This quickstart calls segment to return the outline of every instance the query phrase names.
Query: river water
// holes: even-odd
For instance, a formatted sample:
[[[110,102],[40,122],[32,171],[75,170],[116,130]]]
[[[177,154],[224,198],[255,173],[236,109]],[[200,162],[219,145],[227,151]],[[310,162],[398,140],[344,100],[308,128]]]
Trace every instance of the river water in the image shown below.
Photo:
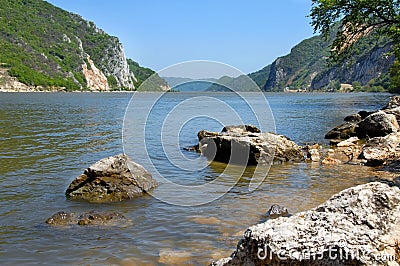
[[[295,163],[272,166],[267,176],[259,188],[250,194],[246,189],[253,170],[249,167],[237,184],[217,199],[198,206],[182,206],[163,201],[163,195],[171,194],[163,180],[154,192],[154,197],[149,195],[129,201],[104,204],[67,200],[64,194],[70,182],[91,164],[102,158],[123,152],[122,137],[124,115],[132,94],[124,93],[99,94],[95,93],[0,93],[0,257],[1,265],[173,265],[204,265],[217,258],[229,256],[246,228],[261,221],[263,215],[274,202],[285,206],[293,213],[315,207],[337,192],[348,187],[366,182],[375,175],[370,168],[343,165],[323,167],[317,164]],[[277,132],[287,136],[300,144],[312,142],[324,143],[323,136],[331,128],[341,123],[344,116],[363,110],[375,110],[383,106],[391,95],[385,94],[352,94],[316,93],[298,94],[268,93],[266,97],[271,107]],[[221,174],[225,165],[217,163],[209,163],[203,158],[182,148],[196,143],[198,129],[221,130],[221,123],[201,118],[188,122],[181,129],[177,145],[165,137],[163,145],[177,148],[183,156],[202,166],[201,170],[188,172],[178,170],[179,156],[173,159],[175,163],[168,163],[157,155],[162,151],[152,137],[160,138],[158,117],[162,117],[181,101],[202,95],[198,93],[166,93],[152,113],[146,126],[146,152],[151,155],[158,173],[169,178],[174,182],[182,184],[206,183]],[[104,227],[76,226],[56,228],[47,225],[43,222],[57,211],[84,212],[92,210],[99,211],[111,210],[119,212],[132,221],[128,226]],[[253,122],[252,117],[246,117],[246,106],[229,93],[210,93],[206,97],[224,100],[242,114],[244,122]],[[136,94],[135,111],[140,118],[140,112],[152,97],[149,93]],[[173,198],[212,197],[199,189],[193,195],[182,190],[173,194]],[[203,97],[205,109],[214,110],[212,100]],[[134,154],[135,160],[147,166],[142,153]],[[140,135],[139,128],[137,133],[134,128],[129,132],[130,136]],[[188,114],[184,112],[176,112],[175,119]],[[229,115],[223,115],[225,123],[229,123]]]

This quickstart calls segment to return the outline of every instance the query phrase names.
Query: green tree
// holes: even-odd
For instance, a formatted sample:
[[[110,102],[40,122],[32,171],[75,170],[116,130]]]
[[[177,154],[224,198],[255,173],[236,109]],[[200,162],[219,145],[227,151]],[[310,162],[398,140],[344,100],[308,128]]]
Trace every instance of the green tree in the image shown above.
[[[311,22],[315,32],[321,32],[327,39],[332,34],[339,25],[339,29],[337,32],[331,47],[332,48],[331,59],[334,61],[339,61],[347,56],[357,40],[373,31],[377,31],[383,36],[387,36],[393,40],[394,52],[396,59],[395,66],[399,64],[400,56],[400,0],[312,0],[312,6],[310,14]],[[391,70],[391,87],[393,91],[400,92],[399,71]]]
[[[360,82],[356,81],[352,83],[352,85],[355,91],[361,91],[362,90],[362,86]]]

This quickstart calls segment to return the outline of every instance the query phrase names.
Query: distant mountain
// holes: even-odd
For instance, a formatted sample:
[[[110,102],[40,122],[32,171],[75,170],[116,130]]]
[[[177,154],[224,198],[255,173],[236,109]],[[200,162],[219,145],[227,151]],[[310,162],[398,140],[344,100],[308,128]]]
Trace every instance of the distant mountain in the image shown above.
[[[251,79],[246,75],[241,75],[241,76],[234,78],[226,76],[222,77],[216,81],[214,83],[207,91],[220,92],[240,91],[245,92],[253,92],[260,91],[260,89],[258,85]]]
[[[118,38],[110,36],[91,22],[84,20],[81,16],[65,11],[42,0],[1,0],[0,9],[0,89],[18,89],[17,84],[37,89],[64,88],[64,90],[81,90],[104,91],[119,89],[133,90],[140,85],[141,73],[146,71],[137,64],[132,70],[129,65],[124,53],[124,49]],[[156,90],[163,90],[159,86]]]
[[[130,59],[127,59],[128,64],[131,72],[135,74],[135,79],[134,84],[136,89],[142,91],[146,90],[149,91],[157,91],[161,90],[166,91],[170,89],[170,87],[167,82],[163,79],[159,77],[159,76],[156,72],[149,68],[142,67],[136,62]],[[141,85],[147,80],[148,83],[151,83],[151,85],[145,83],[142,87]]]
[[[187,92],[203,91],[207,91],[213,84],[218,79],[212,78],[200,79],[196,79],[177,77],[162,77],[170,86],[174,91]]]
[[[359,87],[363,86],[376,87],[383,89],[388,89],[388,73],[390,68],[394,61],[394,56],[389,54],[392,49],[392,44],[388,39],[380,37],[376,32],[360,39],[355,45],[355,48],[348,59],[340,63],[332,65],[328,64],[328,58],[330,54],[330,46],[332,39],[326,40],[321,36],[315,36],[305,40],[293,47],[288,55],[277,58],[273,63],[256,72],[247,75],[264,91],[282,91],[285,89],[300,90],[324,90],[339,89],[341,84],[358,84]],[[244,87],[243,82],[244,78],[241,76],[237,78],[231,78],[223,77],[217,82],[228,87],[233,87],[237,90],[246,91],[252,90],[248,82]],[[224,91],[223,87],[214,86],[210,89],[215,90]]]

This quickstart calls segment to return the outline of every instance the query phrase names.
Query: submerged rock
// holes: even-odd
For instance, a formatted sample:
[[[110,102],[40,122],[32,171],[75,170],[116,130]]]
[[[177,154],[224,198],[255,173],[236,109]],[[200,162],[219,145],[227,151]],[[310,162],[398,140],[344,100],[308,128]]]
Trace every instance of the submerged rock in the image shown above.
[[[329,157],[327,157],[323,159],[321,163],[324,165],[332,165],[340,164],[344,163],[340,160],[335,158]]]
[[[272,133],[260,133],[259,129],[250,125],[242,125],[240,126],[228,126],[223,129],[221,133],[203,130],[198,133],[199,145],[199,149],[208,159],[225,163],[231,163],[245,165],[252,165],[263,164],[267,165],[271,163],[280,163],[288,161],[303,160],[304,156],[299,146],[285,136],[279,135]]]
[[[199,147],[199,145],[193,145],[195,146],[184,147],[183,150],[187,151],[196,152],[200,152]]]
[[[323,204],[311,210],[299,213],[287,218],[273,219],[251,227],[244,233],[244,237],[239,241],[237,249],[230,258],[226,258],[212,264],[220,266],[225,265],[356,265],[397,265],[395,256],[399,254],[398,243],[400,235],[400,189],[395,186],[391,187],[383,183],[375,182],[347,189],[335,195]]]
[[[267,212],[265,216],[269,219],[275,219],[279,217],[289,217],[290,215],[286,207],[283,207],[277,204],[273,204]]]
[[[77,224],[77,218],[75,214],[73,213],[67,213],[62,211],[53,215],[49,218],[46,221],[47,224],[56,225],[66,225]]]
[[[95,225],[99,226],[112,225],[120,225],[125,223],[128,221],[123,215],[116,212],[96,212],[92,211],[80,214],[70,213],[65,212],[61,211],[53,215],[45,221],[46,223],[54,226],[79,225]]]
[[[121,154],[111,157],[105,158],[97,162],[84,171],[84,173],[78,177],[71,183],[66,191],[66,196],[75,199],[82,199],[90,201],[99,201],[103,202],[116,201],[120,201],[134,198],[147,192],[158,185],[157,184],[156,180],[152,178],[152,175],[144,169],[144,167],[134,162],[125,154]]]

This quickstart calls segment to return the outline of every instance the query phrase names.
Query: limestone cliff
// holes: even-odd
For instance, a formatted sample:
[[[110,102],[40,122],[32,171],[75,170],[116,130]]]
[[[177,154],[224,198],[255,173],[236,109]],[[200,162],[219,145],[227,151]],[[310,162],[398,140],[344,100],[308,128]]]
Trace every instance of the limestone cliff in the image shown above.
[[[85,77],[87,85],[88,88],[93,91],[109,91],[110,89],[109,85],[108,84],[107,77],[96,67],[94,63],[90,58],[88,55],[87,59],[89,66],[86,63],[82,64],[83,73]]]
[[[375,46],[370,53],[365,54],[355,61],[348,61],[342,64],[335,65],[318,74],[312,81],[311,86],[312,89],[318,89],[326,86],[333,81],[337,80],[341,83],[350,83],[357,81],[361,83],[361,85],[365,85],[370,81],[379,77],[383,74],[388,73],[389,70],[394,61],[394,55],[389,54],[392,50],[392,43],[387,43],[382,46]]]

